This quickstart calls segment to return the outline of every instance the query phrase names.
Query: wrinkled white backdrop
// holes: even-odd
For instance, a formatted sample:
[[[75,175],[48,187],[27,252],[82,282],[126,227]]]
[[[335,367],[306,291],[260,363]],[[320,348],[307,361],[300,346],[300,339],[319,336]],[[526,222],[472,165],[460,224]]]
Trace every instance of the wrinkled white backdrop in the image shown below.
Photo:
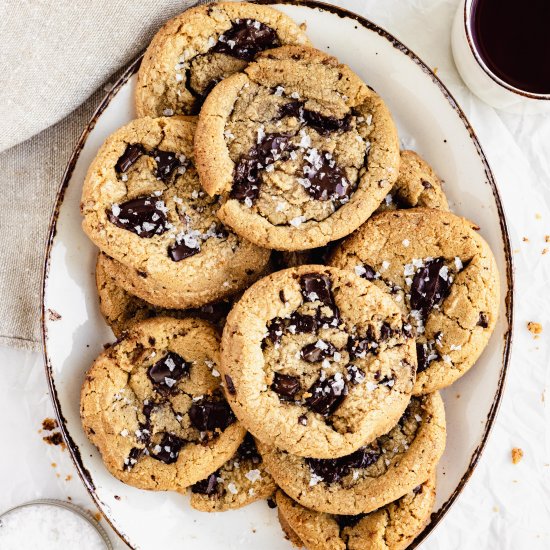
[[[408,46],[433,68],[461,105],[477,133],[499,185],[509,223],[513,244],[516,276],[514,345],[506,389],[499,414],[481,461],[464,491],[443,521],[423,545],[425,550],[541,550],[550,548],[550,420],[543,394],[550,383],[550,243],[545,243],[545,235],[550,235],[550,116],[524,118],[495,111],[470,94],[458,76],[452,60],[449,31],[458,0],[333,0],[334,4],[353,10],[385,28]],[[42,419],[53,416],[40,354],[0,348],[0,432],[2,440],[0,459],[0,512],[13,505],[35,498],[72,498],[74,502],[93,511],[93,504],[80,482],[66,451],[46,445],[38,432]],[[537,321],[543,324],[542,336],[536,341],[526,328],[528,321]],[[522,447],[525,456],[519,464],[513,466],[510,454],[513,447]],[[113,533],[112,542],[123,548]],[[544,247],[549,247],[549,254],[542,254]]]

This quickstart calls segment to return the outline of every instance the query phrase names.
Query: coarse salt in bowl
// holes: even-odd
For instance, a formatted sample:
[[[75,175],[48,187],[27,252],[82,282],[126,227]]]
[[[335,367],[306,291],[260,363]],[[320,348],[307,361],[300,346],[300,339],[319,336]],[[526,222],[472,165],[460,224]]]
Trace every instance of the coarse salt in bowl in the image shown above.
[[[81,550],[112,550],[112,546],[106,534],[98,523],[92,520],[86,513],[70,503],[54,500],[40,500],[26,503],[11,509],[0,516],[0,549],[5,550],[65,550],[71,548],[77,548]]]

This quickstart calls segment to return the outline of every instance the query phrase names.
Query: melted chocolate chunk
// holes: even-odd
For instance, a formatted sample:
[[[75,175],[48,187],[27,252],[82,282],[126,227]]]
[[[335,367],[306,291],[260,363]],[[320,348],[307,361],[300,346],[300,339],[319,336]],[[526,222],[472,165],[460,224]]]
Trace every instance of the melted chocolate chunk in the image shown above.
[[[232,23],[231,28],[220,35],[217,43],[211,48],[210,52],[223,53],[246,61],[250,61],[255,57],[257,53],[265,50],[280,46],[280,42],[275,30],[261,22],[251,19],[238,19]]]
[[[422,490],[422,485],[418,485],[417,487],[413,488],[413,493],[415,494],[419,494]]]
[[[141,197],[126,202],[119,205],[113,205],[111,209],[107,213],[109,221],[118,227],[132,232],[143,238],[150,238],[156,235],[160,235],[167,231],[166,223],[167,219],[164,209],[164,203],[153,197]]]
[[[181,356],[173,352],[170,352],[161,359],[147,369],[147,375],[154,385],[163,389],[170,389],[184,376],[189,376],[190,364],[186,362]]]
[[[330,153],[322,151],[313,159],[307,156],[306,163],[303,168],[303,177],[308,179],[309,185],[306,190],[310,196],[316,200],[324,201],[331,200],[339,201],[341,203],[347,202],[352,192],[352,187],[346,176],[345,172],[338,166]]]
[[[288,328],[290,332],[295,334],[302,333],[316,333],[318,323],[316,317],[309,315],[304,315],[294,312],[289,319],[288,324]]]
[[[189,410],[189,417],[192,425],[198,430],[202,432],[219,430],[223,431],[235,421],[235,417],[227,402],[205,397],[193,403]]]
[[[127,471],[133,468],[141,456],[144,449],[140,449],[135,447],[130,450],[129,456],[125,459],[123,469]]]
[[[271,320],[268,326],[267,337],[274,345],[278,345],[281,341],[285,328],[285,321],[278,317]]]
[[[352,515],[339,515],[335,516],[336,521],[341,529],[348,527],[353,527],[362,519],[368,514],[364,514]]]
[[[219,474],[220,473],[216,471],[208,476],[208,477],[200,481],[195,483],[191,488],[191,492],[195,494],[203,494],[209,496],[216,494],[218,491],[218,483],[217,479]]]
[[[313,128],[320,134],[325,135],[338,130],[342,130],[346,131],[350,129],[351,115],[347,115],[341,119],[331,116],[327,116],[315,111],[305,109],[303,101],[292,101],[281,106],[279,110],[279,118],[287,116],[297,117],[300,121]]]
[[[305,400],[305,404],[312,410],[324,416],[329,416],[334,413],[344,400],[347,394],[347,385],[341,374],[337,380],[336,375],[322,380],[320,379],[311,386],[308,391],[312,395]]]
[[[275,501],[271,498],[271,497],[267,499],[267,503],[269,508],[271,509],[275,509],[277,506]]]
[[[432,361],[438,357],[435,353],[428,352],[428,347],[426,344],[416,343],[417,365],[417,373],[421,372],[427,369]]]
[[[300,415],[298,418],[298,422],[300,425],[307,426],[307,416],[305,415]]]
[[[300,381],[298,377],[277,373],[275,372],[273,381],[271,385],[271,389],[278,394],[281,399],[286,400],[293,400],[296,395],[301,389]]]
[[[153,448],[150,452],[150,456],[155,459],[163,462],[166,464],[171,464],[177,461],[181,449],[184,445],[185,441],[171,433],[164,433],[159,444],[153,447]]]
[[[333,344],[329,342],[325,342],[320,340],[321,341],[304,346],[301,350],[301,357],[306,361],[311,363],[321,361],[329,357],[333,357],[335,352],[337,351]]]
[[[127,172],[132,165],[141,157],[144,152],[140,145],[132,144],[133,145],[128,145],[124,153],[118,160],[115,166],[115,170],[119,173],[123,173]]]
[[[361,274],[361,277],[365,278],[367,280],[375,280],[376,278],[376,272],[373,267],[367,264],[363,264],[363,269],[364,267],[365,272]]]
[[[429,189],[433,188],[432,184],[429,182],[425,180],[421,180],[422,187],[423,186],[425,189]]]
[[[332,292],[332,286],[330,278],[326,275],[314,273],[301,275],[300,282],[303,296],[306,302],[319,301],[328,306],[335,306],[334,298]]]
[[[487,314],[483,312],[480,312],[479,317],[479,321],[478,319],[477,325],[483,328],[488,328],[489,324],[489,319]]]
[[[440,271],[444,264],[444,258],[437,258],[435,259],[426,261],[424,266],[415,274],[412,282],[410,296],[410,303],[411,309],[419,311],[423,319],[426,319],[434,307],[440,304],[448,294],[451,284],[448,275],[445,279],[440,275]]]
[[[306,458],[305,460],[313,474],[319,477],[326,483],[333,483],[340,480],[349,474],[353,468],[366,468],[376,462],[380,456],[380,450],[376,447],[363,447],[349,455],[335,459],[318,459]]]
[[[240,459],[247,460],[251,460],[255,464],[259,464],[262,462],[262,458],[257,449],[253,436],[249,433],[247,433],[243,441],[239,447],[237,451],[237,455]]]
[[[254,201],[259,196],[261,181],[260,171],[273,162],[287,149],[289,137],[288,135],[274,133],[265,135],[259,144],[251,148],[247,155],[243,156],[235,166],[233,177],[234,181],[233,186],[230,193],[230,197],[243,202],[247,199]]]
[[[356,385],[362,383],[365,379],[365,374],[363,370],[352,364],[345,366],[348,373],[348,380],[352,383]]]
[[[387,340],[397,333],[387,322],[384,322],[381,327],[380,332],[380,340],[385,341],[383,340]]]
[[[224,375],[226,386],[228,393],[232,395],[236,395],[236,389],[234,383],[232,379],[229,375]]]
[[[165,182],[169,179],[173,171],[181,165],[180,161],[177,155],[172,152],[162,151],[157,149],[150,154],[156,162],[156,172],[155,174],[157,178]]]
[[[168,250],[168,254],[172,261],[177,262],[197,254],[201,251],[200,246],[197,242],[197,247],[191,247],[187,245],[184,241],[179,242],[181,243],[176,243],[170,246]]]

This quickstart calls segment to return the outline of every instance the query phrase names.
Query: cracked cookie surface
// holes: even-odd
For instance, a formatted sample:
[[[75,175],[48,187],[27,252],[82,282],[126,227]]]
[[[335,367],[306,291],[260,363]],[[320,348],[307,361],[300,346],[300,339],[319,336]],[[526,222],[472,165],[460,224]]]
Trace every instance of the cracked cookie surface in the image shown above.
[[[126,290],[156,306],[177,309],[195,307],[224,298],[248,286],[259,277],[268,264],[270,252],[241,238],[224,226],[217,217],[218,198],[209,196],[201,189],[193,159],[193,138],[196,119],[191,117],[153,118],[137,119],[116,132],[107,139],[89,168],[84,185],[81,204],[84,231],[97,246],[120,264]]]
[[[144,55],[138,74],[135,99],[138,116],[160,117],[176,114],[198,114],[203,101],[215,84],[234,73],[242,71],[258,52],[287,44],[309,44],[306,35],[293,20],[281,12],[270,7],[240,2],[223,2],[191,8],[167,22],[155,36]]]
[[[198,510],[208,512],[220,512],[240,508],[258,500],[266,499],[272,496],[276,488],[274,481],[265,468],[262,457],[257,450],[255,441],[251,435],[247,434],[243,442],[233,457],[220,468],[204,479],[194,484],[191,488],[191,506]]]
[[[281,491],[276,492],[276,499],[279,520],[286,535],[296,547],[304,547],[308,550],[388,550],[404,550],[424,528],[429,521],[435,500],[435,474],[431,474],[429,479],[396,501],[366,515],[348,516],[340,516],[312,511],[298,504]]]
[[[393,428],[370,444],[345,457],[323,460],[301,457],[287,453],[270,445],[259,442],[258,447],[268,470],[279,487],[300,504],[315,511],[336,514],[354,515],[371,512],[401,497],[426,480],[435,467],[444,450],[446,437],[445,412],[443,402],[438,391],[424,396],[413,397],[405,412]]]
[[[416,207],[432,208],[449,212],[449,205],[441,181],[433,169],[422,157],[412,150],[403,150],[400,154],[400,167],[398,177],[392,189],[383,202],[377,212],[387,210],[404,209]]]
[[[339,63],[335,58],[309,47],[288,46],[261,53],[242,73],[233,75],[216,86],[207,99],[200,114],[195,143],[195,154],[202,185],[210,195],[222,194],[222,204],[218,213],[220,219],[240,234],[259,245],[282,250],[300,250],[318,247],[345,236],[361,225],[380,204],[395,182],[399,168],[399,152],[396,127],[384,102],[346,66]]]
[[[256,438],[303,456],[330,457],[345,455],[390,429],[396,423],[409,401],[416,369],[414,341],[404,328],[400,310],[390,297],[365,280],[343,270],[320,266],[302,266],[271,274],[248,289],[230,312],[223,332],[221,372],[224,376],[226,396],[238,418]]]
[[[167,316],[175,318],[195,317],[206,320],[221,331],[225,323],[225,319],[232,305],[232,301],[228,299],[194,308],[188,309],[165,309],[157,307],[132,294],[133,287],[132,281],[127,279],[128,269],[100,251],[96,264],[96,283],[101,313],[117,338],[121,337],[133,323],[158,316]]]
[[[472,223],[451,213],[428,209],[413,209],[382,213],[372,218],[337,248],[330,264],[356,273],[391,293],[409,320],[417,339],[418,368],[414,394],[426,393],[449,386],[471,368],[487,344],[498,317],[500,285],[497,266],[489,246],[476,231]]]
[[[99,356],[87,373],[81,392],[81,417],[84,430],[91,442],[97,447],[108,470],[121,481],[142,489],[159,490],[181,490],[204,478],[229,460],[242,442],[246,432],[237,422],[221,391],[219,372],[219,342],[216,330],[204,321],[192,318],[179,320],[167,317],[160,317],[134,324],[123,339],[114,344]]]

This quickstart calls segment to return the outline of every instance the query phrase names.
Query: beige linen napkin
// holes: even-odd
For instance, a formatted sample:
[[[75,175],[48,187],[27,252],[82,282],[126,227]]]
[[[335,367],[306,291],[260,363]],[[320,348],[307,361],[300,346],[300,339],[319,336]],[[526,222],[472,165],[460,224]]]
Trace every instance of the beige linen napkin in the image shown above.
[[[0,344],[26,349],[38,349],[40,340],[40,282],[48,225],[56,191],[69,156],[84,126],[105,93],[104,85],[145,48],[153,35],[163,22],[196,2],[191,0],[142,0],[135,2],[115,0],[0,0],[0,152],[0,231],[2,245],[0,249]]]

